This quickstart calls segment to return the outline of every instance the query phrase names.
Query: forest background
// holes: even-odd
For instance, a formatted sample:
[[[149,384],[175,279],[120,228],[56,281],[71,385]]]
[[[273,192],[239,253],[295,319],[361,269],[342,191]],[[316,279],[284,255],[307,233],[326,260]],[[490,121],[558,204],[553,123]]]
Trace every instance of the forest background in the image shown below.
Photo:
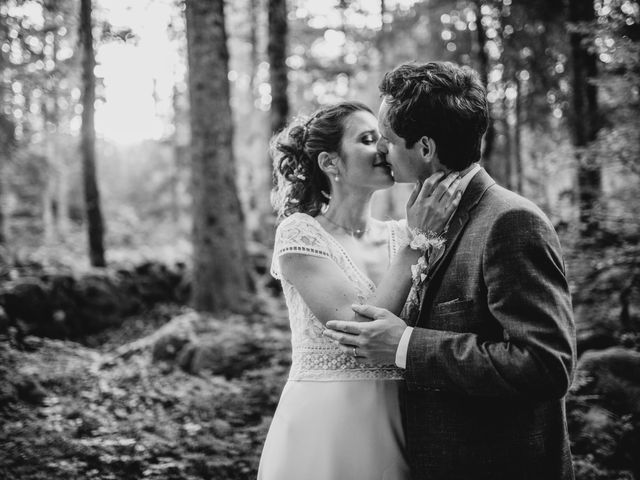
[[[0,9],[0,459],[2,478],[254,478],[262,443],[286,376],[290,358],[287,316],[279,285],[268,275],[275,220],[269,201],[272,168],[267,148],[270,136],[296,115],[307,115],[320,105],[344,99],[362,100],[376,110],[379,100],[377,86],[384,72],[405,61],[449,60],[475,68],[487,86],[492,121],[483,146],[483,165],[499,183],[533,200],[546,212],[561,236],[573,298],[580,358],[577,376],[567,401],[574,462],[578,479],[640,479],[640,223],[638,219],[640,159],[640,6],[637,0],[340,0],[320,2],[309,0],[79,0],[1,0]],[[377,218],[401,218],[410,186],[398,185],[375,196],[374,213]]]

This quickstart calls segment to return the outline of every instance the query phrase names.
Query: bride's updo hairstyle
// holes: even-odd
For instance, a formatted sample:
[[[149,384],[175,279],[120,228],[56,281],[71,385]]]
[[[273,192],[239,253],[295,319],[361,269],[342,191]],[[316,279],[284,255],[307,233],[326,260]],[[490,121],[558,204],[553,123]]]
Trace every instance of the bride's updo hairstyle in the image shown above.
[[[373,114],[372,110],[361,102],[348,101],[320,108],[307,119],[300,118],[295,120],[271,139],[270,152],[273,162],[274,187],[272,193],[272,203],[280,218],[299,212],[317,216],[329,201],[331,190],[329,178],[318,166],[318,156],[323,152],[331,153],[335,152],[340,153],[346,122],[349,116],[358,111],[365,111]]]

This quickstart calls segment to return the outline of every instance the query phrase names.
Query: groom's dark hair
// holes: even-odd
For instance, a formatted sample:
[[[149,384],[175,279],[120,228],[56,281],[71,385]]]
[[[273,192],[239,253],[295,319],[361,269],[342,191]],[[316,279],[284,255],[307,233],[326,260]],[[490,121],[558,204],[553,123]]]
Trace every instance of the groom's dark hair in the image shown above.
[[[439,161],[445,166],[456,171],[464,170],[472,163],[480,160],[482,137],[487,128],[489,119],[486,91],[475,71],[468,67],[461,67],[449,62],[430,62],[423,64],[406,63],[385,74],[379,88],[382,95],[389,105],[387,122],[393,131],[406,142],[406,147],[410,148],[424,135],[435,141]]]

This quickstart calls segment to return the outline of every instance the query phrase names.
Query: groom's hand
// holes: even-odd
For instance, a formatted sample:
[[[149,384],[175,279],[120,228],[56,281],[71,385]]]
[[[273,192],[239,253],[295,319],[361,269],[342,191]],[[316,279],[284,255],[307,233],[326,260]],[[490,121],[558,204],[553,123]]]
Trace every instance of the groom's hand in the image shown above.
[[[341,350],[350,355],[354,355],[354,346],[358,360],[368,364],[389,365],[395,364],[396,351],[401,338],[407,325],[404,321],[387,310],[369,305],[352,305],[352,309],[359,315],[371,320],[362,322],[331,320],[326,323],[327,328],[324,332],[325,336],[339,342]]]

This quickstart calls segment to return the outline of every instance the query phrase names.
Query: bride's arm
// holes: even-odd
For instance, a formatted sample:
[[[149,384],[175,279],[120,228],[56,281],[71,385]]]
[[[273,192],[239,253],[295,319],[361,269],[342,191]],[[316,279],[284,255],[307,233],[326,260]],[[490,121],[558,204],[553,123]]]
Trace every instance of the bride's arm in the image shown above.
[[[351,305],[359,302],[358,292],[354,285],[334,262],[328,259],[297,253],[291,253],[280,256],[280,268],[283,277],[287,279],[298,291],[307,305],[318,319],[324,324],[329,320],[354,320],[355,317]],[[411,284],[410,266],[417,262],[420,253],[404,246],[394,258],[392,263],[384,275],[374,294],[366,299],[367,303],[385,308],[398,314],[401,310],[406,300]]]
[[[323,324],[330,320],[369,320],[354,314],[351,305],[360,301],[357,290],[341,269],[332,260],[298,253],[288,253],[279,257],[280,267],[283,276],[294,286],[313,313]],[[407,203],[408,225],[419,225],[419,229],[441,232],[459,202],[460,196],[455,193],[459,182],[452,177],[450,181],[439,181],[443,178],[434,176],[422,186],[418,185]],[[398,315],[404,306],[411,286],[411,266],[417,262],[422,252],[413,250],[407,245],[400,248],[372,296],[365,299],[367,303],[390,311]],[[433,193],[433,200],[428,203],[428,208],[421,207],[419,216],[411,209],[419,197],[430,197]]]

